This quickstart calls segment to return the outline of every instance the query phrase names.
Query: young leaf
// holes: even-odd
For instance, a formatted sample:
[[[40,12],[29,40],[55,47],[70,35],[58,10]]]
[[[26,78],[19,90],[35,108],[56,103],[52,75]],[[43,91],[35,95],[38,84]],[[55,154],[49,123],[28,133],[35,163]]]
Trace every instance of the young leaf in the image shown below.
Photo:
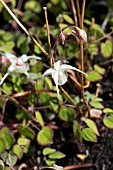
[[[18,144],[22,146],[29,145],[30,144],[30,140],[25,138],[26,137],[20,137],[17,142]]]
[[[51,128],[47,127],[43,127],[42,130],[41,129],[37,136],[37,141],[42,145],[46,145],[54,143],[53,142],[53,133]]]
[[[74,134],[79,141],[80,143],[82,140],[82,135],[81,130],[77,122],[74,122],[73,127]]]
[[[92,101],[91,100],[90,105],[97,109],[103,109],[103,105],[99,102]]]
[[[60,119],[66,121],[72,121],[74,118],[74,110],[71,108],[67,108],[64,106],[62,107],[61,108],[58,114],[59,114]]]
[[[44,125],[44,121],[40,112],[38,111],[35,112],[36,118],[39,124],[43,127]]]
[[[0,138],[0,153],[2,153],[5,149],[5,141],[4,143],[3,139]]]
[[[103,111],[104,113],[109,114],[113,114],[113,109],[107,108],[106,107]]]
[[[49,158],[54,159],[60,159],[65,157],[65,155],[61,152],[58,151],[54,152],[50,154],[49,153]]]
[[[113,128],[113,116],[110,116],[106,117],[103,119],[104,125],[108,127],[109,128]]]
[[[105,69],[104,69],[99,66],[95,64],[94,67],[95,71],[96,71],[101,74],[104,75],[105,73]]]
[[[46,148],[43,149],[43,155],[47,155],[56,151],[56,149],[46,147]]]
[[[10,166],[12,166],[16,164],[17,160],[17,156],[11,151],[10,151],[6,160],[6,164]]]
[[[97,135],[99,136],[99,134],[96,124],[90,119],[86,119],[85,122],[89,128],[91,128],[96,134]]]
[[[23,150],[21,146],[20,148],[20,146],[16,144],[16,145],[13,146],[13,152],[16,154],[19,159],[21,159],[23,155]]]
[[[97,142],[97,138],[96,135],[92,129],[88,128],[84,128],[82,131],[82,136],[84,139],[84,140],[92,142]]]
[[[51,159],[47,159],[46,162],[46,164],[49,166],[53,166],[51,165],[55,164],[56,160]]]
[[[102,79],[102,76],[98,73],[95,71],[90,71],[86,73],[89,75],[85,77],[87,78],[86,79],[91,81],[92,82],[98,81],[98,80]]]
[[[8,149],[9,150],[12,146],[14,142],[14,139],[11,134],[7,133],[3,133],[3,135],[1,136],[3,139],[5,143],[6,149]]]
[[[31,128],[27,127],[23,127],[22,125],[18,125],[17,128],[18,132],[22,135],[31,140],[33,140],[35,136],[35,134],[33,130]]]
[[[102,55],[106,58],[110,57],[112,54],[112,42],[110,40],[106,40],[106,42],[101,44],[101,51]]]

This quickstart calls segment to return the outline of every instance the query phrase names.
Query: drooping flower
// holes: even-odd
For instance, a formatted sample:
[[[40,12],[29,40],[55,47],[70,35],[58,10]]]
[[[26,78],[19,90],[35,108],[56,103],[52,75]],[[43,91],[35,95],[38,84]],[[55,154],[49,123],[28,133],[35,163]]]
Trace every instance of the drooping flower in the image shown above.
[[[59,90],[58,85],[64,85],[67,81],[68,75],[66,71],[67,70],[74,70],[86,75],[87,75],[87,74],[80,70],[70,65],[66,64],[61,64],[61,62],[59,59],[58,61],[54,63],[54,68],[51,68],[45,71],[43,75],[43,77],[50,75],[52,75],[52,77],[55,83],[58,96],[59,99]]]
[[[62,31],[59,35],[59,40],[61,41],[62,45],[64,45],[66,37],[65,33],[63,32]]]
[[[26,62],[30,59],[36,59],[40,60],[41,58],[34,55],[28,56],[25,54],[24,54],[20,57],[17,58],[16,56],[10,53],[6,52],[4,53],[0,53],[1,54],[5,57],[6,57],[6,58],[11,64],[8,68],[7,72],[3,77],[0,82],[0,85],[3,84],[4,80],[8,77],[7,76],[11,74],[12,75],[16,75],[20,73],[22,73],[26,75],[28,79],[29,77],[30,79],[28,71],[29,69],[29,64]]]
[[[86,32],[82,29],[81,29],[78,27],[76,25],[72,31],[73,34],[77,34],[84,42],[87,42],[87,36]]]

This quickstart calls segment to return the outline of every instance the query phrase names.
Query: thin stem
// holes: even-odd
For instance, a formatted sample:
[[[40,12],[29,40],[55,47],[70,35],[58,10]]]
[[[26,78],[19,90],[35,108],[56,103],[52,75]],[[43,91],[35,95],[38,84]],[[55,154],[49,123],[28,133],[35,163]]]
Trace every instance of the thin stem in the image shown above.
[[[76,12],[74,1],[75,0],[71,0],[71,4],[73,13],[75,26],[78,26],[78,24]]]
[[[78,15],[78,19],[80,27],[81,27],[81,20],[80,9],[79,0],[76,0],[77,9]]]
[[[88,115],[90,118],[90,109],[88,103],[86,101],[84,93],[84,76],[85,75],[81,74],[81,89],[82,87],[81,91],[82,89],[82,94],[83,100],[88,110]],[[81,69],[84,73],[84,44],[82,39],[80,39],[80,53],[81,65]],[[86,0],[83,0],[82,7],[82,11],[80,23],[81,23],[80,26],[81,29],[83,29],[83,25],[84,17],[85,6]]]
[[[43,7],[45,16],[46,24],[47,32],[48,38],[49,50],[50,58],[50,62],[51,68],[53,65],[51,52],[51,44],[50,35],[50,31],[48,22],[47,11],[47,7]]]
[[[78,109],[82,116],[83,114],[82,110],[76,105],[76,104],[69,94],[64,90],[62,86],[60,86],[60,89],[64,92],[62,93],[66,93],[64,94],[68,97],[75,107],[76,108]]]
[[[50,58],[49,55],[45,50],[37,41],[27,30],[17,18],[14,14],[9,8],[3,0],[0,0],[3,5],[5,8],[10,14],[13,18],[23,30],[34,42],[40,49],[48,58]]]

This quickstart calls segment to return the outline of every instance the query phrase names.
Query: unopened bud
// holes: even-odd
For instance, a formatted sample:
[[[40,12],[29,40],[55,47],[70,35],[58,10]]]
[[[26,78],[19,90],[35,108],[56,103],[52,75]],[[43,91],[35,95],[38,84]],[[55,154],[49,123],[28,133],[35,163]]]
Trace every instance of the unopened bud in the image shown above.
[[[2,66],[6,66],[8,62],[7,58],[3,56],[2,56],[0,60],[0,61],[2,65]]]
[[[62,31],[59,35],[59,39],[62,44],[64,45],[65,41],[66,38],[64,33]]]
[[[87,42],[87,36],[86,32],[82,29],[81,29],[78,27],[74,27],[74,31],[73,29],[72,32],[73,34],[77,34],[84,42]]]

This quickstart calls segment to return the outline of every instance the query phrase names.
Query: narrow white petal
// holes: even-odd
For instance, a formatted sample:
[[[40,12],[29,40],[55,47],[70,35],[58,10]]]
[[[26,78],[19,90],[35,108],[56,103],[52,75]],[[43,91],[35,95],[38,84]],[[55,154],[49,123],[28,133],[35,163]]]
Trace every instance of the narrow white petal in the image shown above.
[[[80,70],[72,66],[65,64],[64,64],[60,66],[60,71],[70,70],[74,70],[86,75],[87,77],[88,75],[87,74]]]
[[[30,59],[36,59],[41,60],[41,58],[34,55],[28,56],[25,54],[24,54],[18,59],[21,60],[23,62],[25,62],[29,60]]]
[[[58,96],[59,99],[59,94],[58,81],[58,73],[59,72],[55,71],[52,73],[52,77],[55,83]]]
[[[11,64],[8,69],[9,72],[11,72],[15,71],[16,67],[16,65],[15,64]]]
[[[30,78],[29,73],[26,71],[24,74],[26,75],[28,79]]]
[[[3,55],[12,63],[16,62],[17,58],[16,56],[8,52],[3,53]]]
[[[9,74],[9,72],[7,72],[4,76],[0,82],[0,85],[2,85],[4,81],[7,77]]]
[[[43,73],[43,77],[50,75],[52,75],[52,74],[55,70],[51,68],[47,70]]]
[[[59,59],[58,61],[54,63],[54,69],[57,71],[59,71],[61,62]]]

